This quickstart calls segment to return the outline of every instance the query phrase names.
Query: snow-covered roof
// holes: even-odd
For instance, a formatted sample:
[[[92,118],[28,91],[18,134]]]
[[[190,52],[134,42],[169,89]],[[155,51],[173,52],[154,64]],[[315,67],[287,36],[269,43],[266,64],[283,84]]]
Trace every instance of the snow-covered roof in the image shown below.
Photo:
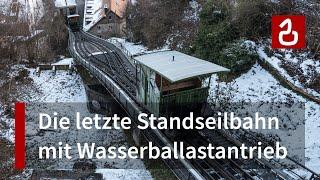
[[[55,0],[55,6],[58,8],[64,8],[77,6],[77,4],[75,0]]]
[[[199,76],[212,74],[218,72],[229,71],[228,69],[210,62],[181,53],[177,51],[165,51],[161,52],[157,52],[136,57],[137,61],[147,67],[153,70],[171,82],[175,82],[191,78]]]
[[[70,18],[75,17],[79,17],[81,15],[75,14],[73,15],[69,15],[66,17]]]
[[[51,64],[54,65],[68,65],[73,64],[73,58],[67,58],[63,59],[58,62]]]

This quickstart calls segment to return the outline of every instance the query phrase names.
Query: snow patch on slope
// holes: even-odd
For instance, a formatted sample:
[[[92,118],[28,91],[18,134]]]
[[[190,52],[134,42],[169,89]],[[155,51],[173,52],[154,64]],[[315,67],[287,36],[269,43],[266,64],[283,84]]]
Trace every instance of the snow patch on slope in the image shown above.
[[[296,102],[301,102],[305,103],[305,156],[306,166],[319,173],[320,173],[320,137],[320,133],[319,128],[320,130],[320,105],[313,102],[309,101],[289,90],[285,88],[270,74],[260,66],[256,64],[250,71],[244,74],[235,80],[231,83],[233,87],[238,91],[233,93],[235,93],[232,101],[237,102],[241,101],[252,102],[287,102],[288,100],[292,100]],[[219,83],[216,81],[212,81],[210,93],[210,97],[215,97],[215,91],[218,86],[226,87],[226,82]],[[213,79],[217,81],[217,76],[213,74]]]
[[[42,96],[35,95],[30,99],[26,99],[27,101],[46,102],[86,102],[87,100],[84,87],[82,83],[81,77],[78,75],[72,75],[65,71],[59,71],[54,75],[52,71],[42,71],[39,77],[37,74],[36,76],[35,69],[30,69],[30,76],[33,80],[35,85],[41,92]]]
[[[113,37],[107,40],[112,43],[118,47],[119,48],[128,52],[133,56],[135,56],[152,53],[157,52],[165,51],[169,50],[169,46],[167,45],[161,48],[153,50],[149,50],[144,46],[140,44],[136,44],[131,42],[125,41],[127,40],[123,38],[119,38]]]
[[[2,105],[0,103],[0,138],[4,138],[10,142],[13,143],[14,141],[14,120],[12,118],[8,118],[8,117],[4,115],[4,110]]]
[[[301,83],[297,78],[299,77],[293,77],[289,75],[287,71],[283,68],[282,69],[281,65],[283,62],[283,60],[279,59],[283,56],[279,54],[275,54],[274,56],[268,57],[268,56],[265,51],[265,46],[262,46],[258,48],[258,53],[261,59],[266,61],[272,65],[277,71],[281,73],[281,75],[285,77],[285,78],[296,86],[303,89],[308,93],[316,97],[320,98],[320,93],[319,93],[313,89],[306,87],[306,85]],[[318,74],[320,74],[320,62],[318,61],[313,60],[309,59],[305,56],[303,62],[299,65],[303,72],[303,73],[307,78],[311,76],[311,68],[313,67]],[[288,51],[284,51],[285,54],[283,59],[289,62],[298,63],[299,60],[295,57],[293,57],[291,52]],[[298,71],[298,69],[295,70]],[[307,80],[310,81],[310,79]]]
[[[66,71],[57,71],[55,76],[52,71],[42,71],[40,76],[36,75],[35,69],[28,69],[30,73],[29,76],[33,79],[34,87],[30,88],[29,95],[22,98],[22,100],[26,102],[45,103],[51,103],[55,102],[64,103],[71,103],[75,102],[80,103],[84,106],[76,106],[82,111],[80,112],[90,114],[86,108],[85,104],[87,100],[85,89],[81,77],[77,74],[70,74]],[[152,179],[151,174],[146,170],[142,161],[138,160],[107,160],[98,166],[103,167],[104,163],[112,164],[113,168],[120,168],[118,169],[100,169],[96,172],[102,173],[105,180],[106,179],[123,179],[129,177],[136,179]],[[74,137],[74,141],[89,141],[93,138],[102,138],[100,142],[108,144],[123,142],[127,145],[125,141],[124,134],[122,131],[100,131],[94,135],[87,133],[83,136],[77,132],[71,132],[76,134],[67,137]],[[7,119],[12,125],[8,131],[13,133],[13,125],[14,121],[11,119]],[[64,166],[72,168],[72,164],[65,163]],[[70,60],[62,60],[62,62],[70,62]],[[13,136],[8,136],[12,139],[12,143],[14,141]],[[80,111],[74,109],[68,112]],[[53,137],[48,136],[48,141]],[[37,134],[33,132],[28,132],[32,134]],[[23,175],[16,177],[19,178],[23,176]],[[62,164],[57,164],[55,165],[59,166]]]
[[[152,179],[150,174],[148,171],[142,170],[133,170],[115,169],[99,169],[95,171],[97,172],[95,173],[101,173],[103,176],[105,180],[109,179],[116,180],[125,180],[123,179],[129,180],[133,180],[142,179],[146,180],[148,179]]]
[[[201,5],[196,1],[198,0],[192,0],[190,1],[189,2],[189,6],[187,10],[185,10],[184,15],[184,20],[192,21],[197,22],[200,20],[199,15],[202,9]]]

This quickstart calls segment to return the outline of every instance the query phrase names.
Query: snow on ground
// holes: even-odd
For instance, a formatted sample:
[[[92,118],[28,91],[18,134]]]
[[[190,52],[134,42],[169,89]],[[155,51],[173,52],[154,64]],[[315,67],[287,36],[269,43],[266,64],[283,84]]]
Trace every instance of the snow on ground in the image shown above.
[[[120,49],[121,47],[123,48],[127,51],[132,55],[135,56],[140,55],[157,52],[161,51],[165,51],[169,50],[169,46],[167,45],[161,48],[153,50],[149,50],[144,46],[140,44],[137,44],[129,42],[122,38],[117,38],[113,37],[113,38],[108,39],[108,41],[114,44],[119,47],[119,43],[120,45]]]
[[[296,102],[305,102],[305,118],[306,122],[305,127],[305,146],[306,166],[310,168],[319,173],[320,173],[320,138],[316,138],[320,136],[320,105],[313,102],[309,101],[289,90],[280,85],[280,83],[270,74],[259,65],[255,65],[250,71],[244,74],[235,80],[231,83],[233,87],[238,90],[234,93],[233,101],[237,102],[243,100],[251,102],[286,102],[293,99]],[[213,81],[211,87],[210,96],[215,97],[215,90],[218,85],[218,81]],[[219,83],[220,88],[227,85],[224,83]],[[213,79],[218,79],[214,74]]]
[[[35,69],[29,69],[30,73],[30,76],[33,80],[35,87],[41,91],[41,95],[35,94],[31,94],[31,96],[24,100],[27,102],[85,102],[87,101],[84,87],[82,83],[81,77],[76,74],[69,75],[67,71],[59,71],[54,75],[52,71],[42,71],[39,77],[37,74]]]
[[[18,100],[26,102],[30,105],[32,103],[52,103],[56,102],[63,103],[74,103],[72,102],[81,103],[77,106],[71,106],[66,109],[66,113],[74,112],[78,111],[87,116],[93,116],[87,109],[86,105],[87,99],[84,85],[79,75],[75,73],[70,74],[66,71],[57,71],[55,76],[52,71],[42,71],[39,77],[37,74],[35,69],[30,69],[26,68],[30,72],[29,77],[33,80],[32,84],[25,88]],[[97,164],[99,168],[107,168],[104,166],[115,168],[113,169],[100,169],[96,172],[102,172],[105,179],[110,179],[111,175],[113,179],[124,179],[129,175],[137,179],[152,179],[151,174],[146,170],[142,161],[140,160],[106,160]],[[84,141],[91,142],[95,136],[97,141],[107,146],[113,145],[120,146],[120,145],[129,146],[125,138],[124,132],[121,130],[115,130],[113,131],[104,131],[83,133],[76,131],[72,131],[70,136],[64,136],[61,138],[67,138],[72,142],[80,142]],[[5,129],[1,129],[0,134],[0,138],[5,138],[14,143],[14,120],[3,116],[3,109],[0,105],[0,121],[5,123],[6,127]],[[44,134],[46,141],[36,142],[39,137],[31,138],[36,143],[48,143],[52,137],[56,137],[50,132]],[[61,162],[56,162],[56,164],[50,164],[50,167],[62,167],[72,168],[72,161],[67,163]],[[30,128],[26,132],[31,136],[26,136],[29,138],[37,135]],[[26,67],[21,66],[15,66],[12,75],[13,76],[17,75],[16,70]],[[70,62],[72,61],[65,59],[57,63]],[[17,179],[25,176],[23,174],[13,177]],[[31,175],[28,172],[28,177]]]
[[[116,180],[125,180],[123,179],[130,180],[135,180],[139,179],[143,180],[150,179],[150,175],[148,172],[141,170],[124,170],[118,169],[120,170],[108,169],[99,169],[95,172],[103,174],[105,180],[109,179]]]
[[[200,20],[199,15],[202,9],[201,5],[196,1],[198,0],[191,0],[193,1],[189,1],[189,7],[186,11],[185,9],[184,15],[184,19],[186,20],[195,21],[193,22],[198,22]]]
[[[14,124],[13,119],[9,118],[8,119],[5,115],[4,117],[4,110],[0,103],[0,138],[4,138],[10,142],[14,142]]]
[[[53,75],[51,71],[43,71],[39,77],[35,74],[35,70],[31,68],[31,76],[36,86],[40,90],[42,95],[31,98],[33,102],[72,102],[83,103],[76,108],[82,108],[78,110],[71,109],[69,112],[81,111],[81,115],[90,115],[84,104],[87,100],[84,86],[83,85],[80,76],[76,74],[70,75],[65,71],[57,71],[57,75]],[[104,163],[111,164],[113,168],[119,168],[117,169],[101,169],[97,172],[104,172],[104,178],[109,180],[112,175],[113,179],[122,179],[129,174],[136,178],[141,179],[150,179],[152,178],[149,172],[145,168],[142,161],[138,160],[106,160],[105,162],[101,162],[98,167],[103,167]],[[124,135],[122,131],[94,132],[89,132],[84,134],[77,131],[78,132],[73,132],[77,135],[69,135],[65,137],[75,137],[72,141],[78,142],[85,141],[91,142],[93,137],[102,138],[99,142],[106,143],[106,145],[112,145],[112,143],[118,143],[121,141],[125,142]],[[65,167],[69,168],[73,165],[66,163]],[[61,167],[61,164],[58,162],[57,166]],[[96,135],[92,135],[92,133],[97,133]],[[67,61],[66,59],[61,62]],[[127,146],[127,143],[123,144]],[[54,165],[51,167],[55,167]]]
[[[13,143],[14,141],[14,120],[10,118],[2,117],[1,116],[0,121],[5,123],[9,128],[1,129],[0,134],[0,138],[4,138],[10,142]]]
[[[9,78],[13,78],[17,76],[18,76],[18,75],[20,71],[20,70],[25,68],[25,65],[17,64],[18,65],[14,65],[10,67],[10,71],[8,73]]]
[[[2,104],[1,103],[3,102],[0,102],[0,138],[4,138],[10,142],[14,143],[14,119],[10,118],[6,115],[4,113],[4,108]],[[10,71],[9,71],[5,74],[9,77],[3,77],[5,78],[1,81],[0,79],[0,88],[2,88],[3,83],[9,82],[7,81],[19,75],[20,70],[25,68],[25,66],[23,65],[15,65],[10,67]]]
[[[305,115],[307,120],[305,125],[306,129],[306,149],[305,151],[307,159],[306,160],[306,165],[315,171],[319,174],[320,172],[320,120],[320,105],[312,102],[307,102],[306,105],[306,113]]]
[[[293,99],[297,102],[305,102],[305,118],[306,120],[305,129],[306,165],[319,173],[320,173],[320,138],[314,138],[316,137],[320,137],[320,105],[313,102],[309,101],[289,90],[283,87],[274,77],[261,67],[259,65],[255,65],[251,70],[235,80],[234,88],[237,88],[238,92],[235,93],[234,101],[248,100],[252,102],[259,102],[263,101],[276,102],[286,102]],[[125,39],[117,38],[113,38],[115,39],[123,44],[123,45],[128,51],[134,55],[137,55],[143,53],[151,53],[144,46],[140,45],[136,45],[132,43],[126,42]],[[217,82],[212,83],[212,90],[210,95],[214,97],[214,90],[217,86]],[[265,56],[261,50],[259,48],[260,57],[262,54],[264,58]],[[213,76],[214,80],[218,77]],[[303,63],[309,63],[307,61]]]
[[[116,41],[122,44],[122,46],[126,49],[133,55],[141,54],[146,52],[148,51],[146,47],[142,45],[138,45],[130,42],[127,42],[125,39],[121,38],[110,38],[111,42],[114,41]]]
[[[282,58],[285,60],[289,62],[298,63],[298,59],[292,55],[292,52],[288,51],[283,51],[285,54],[283,58],[282,55],[278,54],[274,55],[276,56],[268,57],[268,56],[265,51],[265,46],[260,46],[257,51],[259,55],[262,60],[266,60],[268,62],[275,68],[288,80],[296,86],[305,90],[307,93],[319,98],[320,98],[320,93],[319,93],[313,89],[312,89],[305,87],[305,84],[303,84],[297,80],[297,77],[293,77],[289,75],[287,71],[283,68],[281,67],[281,63],[284,61],[278,58]],[[305,77],[310,78],[311,74],[311,68],[313,67],[318,74],[320,74],[320,62],[318,61],[313,60],[309,59],[305,56],[304,55],[303,60],[303,61],[300,65],[301,70],[302,70]],[[308,82],[311,79],[307,79]]]
[[[303,61],[300,66],[301,67],[303,72],[305,76],[307,76],[313,72],[310,72],[311,68],[314,67],[316,71],[316,72],[320,73],[320,61],[315,61],[310,59],[306,59],[308,60]]]

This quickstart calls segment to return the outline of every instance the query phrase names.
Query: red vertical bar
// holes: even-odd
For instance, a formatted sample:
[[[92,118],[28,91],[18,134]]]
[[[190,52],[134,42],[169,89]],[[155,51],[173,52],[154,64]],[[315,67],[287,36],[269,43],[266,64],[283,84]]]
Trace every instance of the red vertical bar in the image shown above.
[[[25,168],[25,153],[26,155],[25,148],[25,103],[19,102],[15,104],[15,168],[19,170],[21,170]]]

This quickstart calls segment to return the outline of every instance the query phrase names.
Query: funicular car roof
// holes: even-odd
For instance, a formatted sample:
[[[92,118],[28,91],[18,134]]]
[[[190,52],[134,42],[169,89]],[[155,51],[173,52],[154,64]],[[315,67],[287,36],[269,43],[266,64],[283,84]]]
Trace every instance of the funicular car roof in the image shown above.
[[[229,71],[229,69],[223,67],[207,61],[176,51],[162,51],[160,52],[152,53],[139,56],[135,58],[137,62],[151,69],[159,74],[168,80],[172,83],[200,76],[213,74],[219,72]]]

